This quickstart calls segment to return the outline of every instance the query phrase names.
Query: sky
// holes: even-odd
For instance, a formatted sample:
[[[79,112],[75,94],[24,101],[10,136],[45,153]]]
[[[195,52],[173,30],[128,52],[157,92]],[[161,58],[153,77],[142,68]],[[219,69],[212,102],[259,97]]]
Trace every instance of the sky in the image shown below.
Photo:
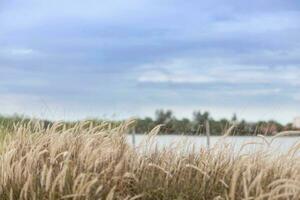
[[[214,118],[230,117],[235,113],[241,118],[251,121],[275,119],[283,123],[291,122],[293,118],[300,115],[300,0],[254,0],[250,1],[220,0],[108,0],[50,0],[0,0],[0,98],[0,113],[6,115],[17,113],[37,117],[59,120],[71,120],[95,117],[115,119],[133,117],[153,116],[156,109],[172,109],[178,118],[191,117],[193,110],[208,110]]]

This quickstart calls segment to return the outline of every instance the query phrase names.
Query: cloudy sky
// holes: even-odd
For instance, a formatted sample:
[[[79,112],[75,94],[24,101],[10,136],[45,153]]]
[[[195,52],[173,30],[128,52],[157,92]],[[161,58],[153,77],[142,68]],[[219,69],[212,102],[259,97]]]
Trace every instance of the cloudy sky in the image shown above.
[[[89,0],[82,1],[70,0],[0,0],[0,113],[5,114],[17,113],[53,119],[76,119],[90,117],[122,118],[132,116],[152,116],[156,108],[173,109],[177,117],[190,117],[192,110],[209,110],[216,118],[229,117],[235,112],[242,118],[254,121],[261,119],[275,119],[285,123],[290,121],[300,113],[300,2],[296,0],[254,0],[250,1],[220,0],[201,1],[197,0]]]

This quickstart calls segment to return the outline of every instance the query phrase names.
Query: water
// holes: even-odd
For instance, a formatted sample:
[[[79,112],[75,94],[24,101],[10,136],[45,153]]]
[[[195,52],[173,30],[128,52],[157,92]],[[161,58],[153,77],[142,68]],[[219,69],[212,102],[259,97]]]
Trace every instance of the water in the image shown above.
[[[292,147],[298,143],[300,143],[300,137],[295,136],[291,137],[287,136],[274,138],[272,137],[266,137],[266,142],[263,138],[256,136],[230,136],[225,138],[220,136],[210,136],[210,147],[218,146],[226,144],[232,148],[234,152],[240,152],[244,153],[249,152],[261,151],[261,150],[272,153],[287,153],[290,149]],[[187,144],[180,147],[191,149],[193,145],[196,150],[202,148],[207,148],[207,140],[206,136],[193,136],[171,135],[159,135],[154,137],[154,142],[158,148],[169,148],[173,147],[177,144]],[[142,145],[142,141],[148,137],[146,135],[136,134],[135,137],[135,146]],[[132,144],[132,136],[128,134],[127,141]]]

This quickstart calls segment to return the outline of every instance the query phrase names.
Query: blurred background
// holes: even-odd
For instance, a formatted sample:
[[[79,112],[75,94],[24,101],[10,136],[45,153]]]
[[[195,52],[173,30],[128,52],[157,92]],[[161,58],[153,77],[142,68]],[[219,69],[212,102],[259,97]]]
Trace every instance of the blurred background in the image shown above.
[[[300,36],[300,1],[290,0],[283,1],[277,0],[230,1],[214,0],[210,1],[156,0],[123,0],[107,1],[89,0],[85,1],[67,0],[42,1],[38,0],[0,0],[0,114],[5,115],[17,114],[53,120],[75,120],[89,118],[124,119],[131,117],[143,118],[147,116],[158,119],[157,109],[171,110],[178,119],[187,118],[193,120],[193,111],[207,111],[217,120],[224,118],[231,119],[234,114],[239,118],[249,121],[274,120],[283,124],[292,123],[295,117],[300,116]]]

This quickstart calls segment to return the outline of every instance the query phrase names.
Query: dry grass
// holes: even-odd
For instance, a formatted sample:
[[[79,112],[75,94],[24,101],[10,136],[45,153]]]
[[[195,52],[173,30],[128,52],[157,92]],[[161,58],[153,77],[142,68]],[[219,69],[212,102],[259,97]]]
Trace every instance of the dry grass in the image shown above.
[[[210,150],[203,149],[187,153],[179,149],[182,147],[152,150],[151,136],[139,150],[134,149],[126,143],[125,134],[130,122],[114,128],[104,123],[98,127],[94,127],[88,123],[81,123],[72,128],[68,129],[61,124],[56,124],[52,127],[45,129],[38,125],[33,126],[20,126],[4,142],[0,160],[0,200],[33,199],[105,199],[109,200],[118,199],[132,200],[137,199],[151,200],[156,199],[213,199],[217,200],[226,199],[238,200],[265,199],[300,199],[300,159],[297,153],[300,145],[296,146],[290,150],[288,154],[276,157],[272,157],[262,152],[249,155],[234,155],[231,149],[225,145],[221,145]],[[157,128],[150,135],[155,135]]]

